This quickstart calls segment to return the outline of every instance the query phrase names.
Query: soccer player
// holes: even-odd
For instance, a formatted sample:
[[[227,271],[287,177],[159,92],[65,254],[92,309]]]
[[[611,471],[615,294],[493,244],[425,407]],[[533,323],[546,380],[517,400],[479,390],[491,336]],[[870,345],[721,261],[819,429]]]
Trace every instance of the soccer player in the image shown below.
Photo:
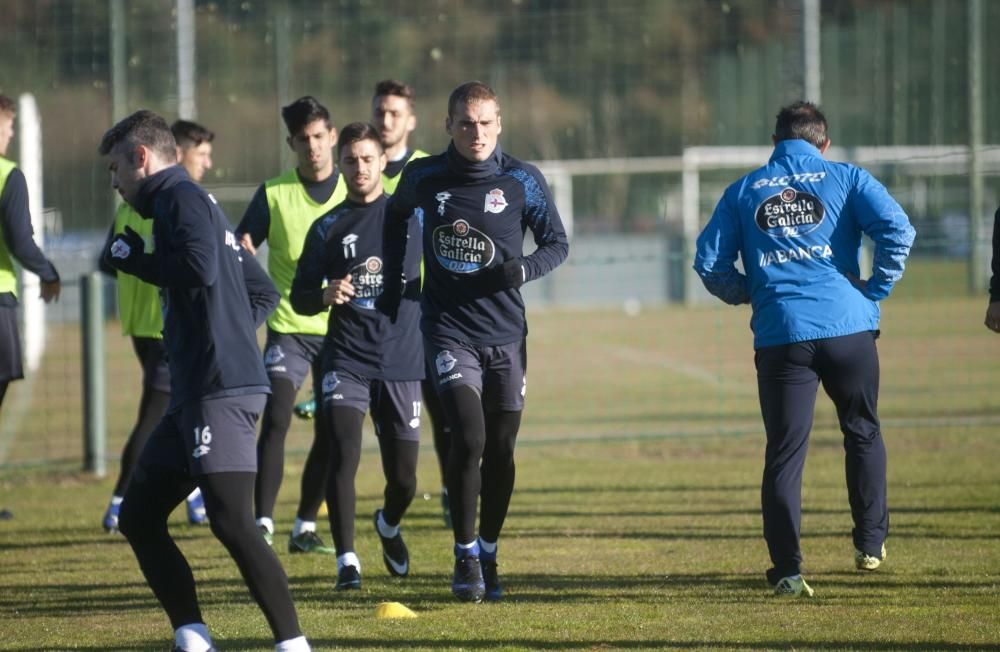
[[[289,652],[310,649],[300,629],[284,571],[272,549],[257,534],[251,501],[256,466],[255,425],[270,387],[258,352],[255,329],[276,306],[280,295],[254,259],[244,251],[215,200],[191,180],[184,168],[176,164],[176,142],[165,120],[150,111],[139,111],[120,121],[104,135],[98,151],[109,158],[113,186],[142,217],[152,220],[155,249],[147,253],[144,239],[129,227],[114,238],[103,255],[114,268],[162,289],[164,334],[171,379],[171,400],[166,413],[149,438],[127,488],[118,526],[132,547],[144,575],[175,629],[175,649],[190,652],[212,650],[212,641],[200,612],[191,568],[167,530],[168,515],[196,484],[202,489],[212,532],[226,547],[270,625],[278,651]]]
[[[378,308],[394,317],[400,304],[409,220],[422,221],[424,273],[421,326],[426,357],[434,369],[435,385],[452,431],[447,472],[456,559],[451,590],[462,601],[500,600],[501,586],[497,571],[497,544],[510,502],[515,476],[514,449],[526,392],[526,322],[520,286],[553,270],[568,256],[568,240],[544,178],[536,168],[502,152],[498,139],[502,126],[497,93],[480,81],[461,84],[450,96],[445,126],[452,140],[446,152],[407,164],[395,194],[389,200],[384,234],[385,280]],[[537,249],[528,256],[522,252],[525,230],[531,229]],[[481,517],[476,537],[476,514],[481,500]]]
[[[1,407],[9,382],[24,378],[22,356],[17,317],[17,279],[13,261],[40,277],[40,297],[47,303],[58,300],[61,289],[60,277],[54,265],[47,259],[34,241],[28,202],[28,192],[25,178],[14,162],[4,158],[13,136],[13,126],[16,115],[17,104],[6,96],[0,94],[0,354],[0,403]]]
[[[268,320],[264,360],[272,390],[265,407],[257,449],[260,468],[255,488],[255,500],[258,529],[268,543],[272,543],[274,530],[273,513],[283,475],[285,441],[298,389],[311,369],[314,392],[320,375],[318,355],[328,326],[325,310],[309,317],[296,313],[289,302],[289,292],[306,234],[313,222],[343,200],[347,195],[332,157],[337,137],[328,110],[313,97],[305,96],[284,107],[281,114],[288,131],[287,143],[297,157],[297,166],[262,184],[252,199],[238,227],[243,245],[254,253],[264,240],[268,241],[268,272],[282,295],[278,308]],[[316,531],[316,520],[324,497],[329,457],[329,440],[323,429],[324,419],[314,420],[314,438],[304,469],[297,515],[288,544],[289,553],[333,553],[334,549],[324,546]]]
[[[801,576],[800,524],[801,516],[801,480],[818,388],[821,384],[835,404],[844,438],[846,474],[853,523],[854,560],[857,570],[875,570],[885,559],[889,520],[886,497],[886,452],[877,412],[879,364],[876,346],[881,302],[902,275],[915,234],[903,209],[869,173],[853,165],[826,161],[823,157],[830,145],[825,117],[813,103],[799,102],[780,109],[772,138],[775,147],[769,163],[736,181],[725,192],[697,242],[694,267],[708,291],[730,305],[751,304],[759,398],[767,439],[762,487],[764,533],[773,566],[765,574],[778,596],[813,596],[813,591]],[[871,237],[875,245],[873,267],[867,280],[860,279],[859,258],[862,233]],[[743,273],[733,266],[738,256],[742,259]]]
[[[406,286],[396,321],[374,309],[374,300],[383,290],[382,234],[387,196],[383,193],[381,176],[386,163],[378,132],[369,123],[350,123],[340,131],[338,143],[339,166],[347,188],[347,199],[315,222],[308,233],[291,290],[292,307],[304,314],[317,314],[329,310],[329,326],[322,353],[322,418],[326,419],[332,440],[329,478],[326,495],[330,524],[337,552],[337,590],[361,588],[360,562],[354,548],[355,482],[360,457],[363,417],[370,408],[377,435],[386,482],[383,507],[375,511],[374,523],[382,544],[384,565],[392,576],[407,577],[410,557],[400,532],[400,522],[415,494],[421,411],[420,382],[425,369],[419,328],[420,226],[412,221],[407,247]]]
[[[127,274],[117,277],[118,305],[123,335],[131,337],[133,348],[143,372],[141,392],[137,420],[122,452],[119,476],[101,523],[107,532],[117,532],[120,506],[137,459],[153,429],[163,416],[169,402],[170,377],[162,335],[163,323],[159,289]],[[177,159],[195,183],[200,183],[206,171],[212,167],[211,152],[215,133],[192,121],[178,120],[170,127],[177,144]],[[105,248],[116,235],[123,233],[126,225],[147,241],[153,232],[151,221],[142,218],[126,201],[119,205]],[[196,487],[186,499],[188,521],[192,524],[207,524],[207,516],[200,490]],[[102,256],[99,265],[103,272],[115,275],[115,268],[105,263]]]
[[[408,162],[429,156],[428,152],[418,149],[409,149],[408,138],[416,126],[416,117],[414,113],[415,93],[409,85],[395,80],[382,80],[376,84],[372,101],[372,123],[378,130],[380,139],[388,160],[382,179],[385,192],[391,194],[395,191],[404,167]],[[434,446],[438,462],[442,485],[441,498],[442,512],[446,528],[452,528],[446,479],[447,456],[450,443],[450,430],[447,425],[444,413],[433,382],[433,369],[427,368],[422,385],[423,404],[432,424]]]

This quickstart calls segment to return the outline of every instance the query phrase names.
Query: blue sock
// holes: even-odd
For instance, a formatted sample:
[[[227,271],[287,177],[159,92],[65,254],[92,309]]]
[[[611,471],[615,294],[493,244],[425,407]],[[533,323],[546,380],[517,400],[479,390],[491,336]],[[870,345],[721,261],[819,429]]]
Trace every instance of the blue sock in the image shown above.
[[[479,557],[480,553],[480,547],[479,547],[478,539],[469,544],[462,544],[456,543],[454,549],[456,559],[461,559],[470,556]]]
[[[479,538],[477,541],[480,551],[480,559],[484,561],[496,561],[498,547],[496,542],[491,543]]]

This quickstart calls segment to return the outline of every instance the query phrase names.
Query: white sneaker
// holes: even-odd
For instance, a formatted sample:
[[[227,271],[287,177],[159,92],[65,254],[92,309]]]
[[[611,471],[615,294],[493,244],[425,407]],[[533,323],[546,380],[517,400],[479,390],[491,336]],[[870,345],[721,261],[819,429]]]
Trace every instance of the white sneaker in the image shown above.
[[[779,581],[775,587],[774,593],[778,596],[795,598],[803,596],[808,597],[813,597],[814,593],[813,589],[809,586],[801,575],[796,575],[783,578]]]
[[[875,557],[856,549],[855,550],[855,565],[858,570],[871,571],[876,570],[887,557],[887,552],[884,542],[881,548],[881,553],[880,557]]]

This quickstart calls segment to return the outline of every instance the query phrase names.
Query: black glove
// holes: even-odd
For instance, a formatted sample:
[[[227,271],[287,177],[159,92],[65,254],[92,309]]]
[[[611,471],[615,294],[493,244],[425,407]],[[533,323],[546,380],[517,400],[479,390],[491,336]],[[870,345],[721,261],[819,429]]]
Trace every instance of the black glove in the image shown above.
[[[482,293],[491,294],[509,289],[519,288],[525,283],[526,272],[521,258],[512,258],[499,265],[485,269],[480,275],[480,286]]]
[[[130,227],[126,225],[123,233],[116,235],[110,242],[104,254],[104,259],[107,264],[121,271],[134,274],[141,264],[141,260],[145,255],[145,243],[142,237]]]
[[[520,258],[514,258],[506,261],[501,265],[498,274],[501,278],[501,289],[515,289],[520,287],[526,282],[526,270],[522,261]]]

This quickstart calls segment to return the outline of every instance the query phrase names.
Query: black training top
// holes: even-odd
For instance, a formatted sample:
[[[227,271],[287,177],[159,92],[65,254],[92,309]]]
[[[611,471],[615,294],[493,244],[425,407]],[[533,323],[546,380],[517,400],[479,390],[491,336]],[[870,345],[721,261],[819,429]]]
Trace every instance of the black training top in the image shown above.
[[[421,327],[425,335],[451,337],[480,346],[502,345],[523,339],[527,333],[523,299],[517,285],[537,279],[561,264],[568,255],[568,239],[545,180],[536,167],[502,153],[499,144],[489,160],[477,163],[464,159],[451,144],[445,153],[411,161],[404,169],[399,184],[387,207],[385,252],[388,278],[398,275],[406,239],[406,224],[413,216],[421,226],[425,270]],[[498,267],[508,260],[520,265],[517,283],[499,282]],[[527,257],[522,254],[525,230],[531,229],[537,249]]]
[[[50,283],[61,280],[53,264],[46,258],[33,239],[33,230],[30,217],[27,184],[22,172],[15,167],[9,174],[0,197],[0,227],[8,250],[24,269],[36,274],[44,282]]]
[[[141,280],[160,287],[164,308],[164,338],[171,376],[171,411],[189,400],[271,392],[256,339],[256,329],[277,306],[279,295],[264,270],[241,246],[216,200],[191,180],[183,167],[176,165],[143,179],[133,206],[142,217],[153,220],[154,251],[143,258],[136,274]]]
[[[356,296],[346,304],[330,306],[328,330],[324,344],[324,364],[372,378],[383,380],[418,380],[424,377],[422,342],[418,326],[419,316],[420,253],[419,224],[411,224],[406,252],[405,273],[407,291],[403,296],[395,322],[374,307],[375,300],[383,291],[383,269],[382,238],[387,196],[383,195],[369,205],[346,200],[315,221],[308,232],[292,285],[290,298],[293,308],[301,314],[312,315],[324,310],[323,289],[329,279],[341,279],[351,274]]]

